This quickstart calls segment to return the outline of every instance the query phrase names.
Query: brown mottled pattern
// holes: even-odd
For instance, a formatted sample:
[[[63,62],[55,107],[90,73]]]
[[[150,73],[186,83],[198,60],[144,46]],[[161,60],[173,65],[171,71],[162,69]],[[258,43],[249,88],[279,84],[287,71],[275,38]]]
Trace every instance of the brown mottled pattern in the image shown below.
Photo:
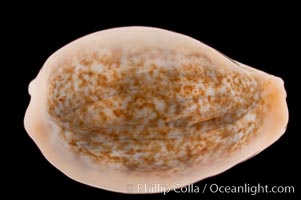
[[[203,55],[193,52],[180,52],[157,49],[138,51],[125,51],[118,48],[101,53],[93,52],[65,64],[50,80],[49,97],[48,101],[50,114],[62,128],[62,135],[75,151],[88,156],[98,163],[122,170],[147,171],[151,172],[161,170],[175,172],[180,169],[210,160],[216,160],[223,156],[227,156],[248,142],[249,138],[255,134],[261,122],[263,102],[260,96],[262,89],[256,81],[241,69],[225,69],[221,70],[217,67],[211,67],[211,61]]]

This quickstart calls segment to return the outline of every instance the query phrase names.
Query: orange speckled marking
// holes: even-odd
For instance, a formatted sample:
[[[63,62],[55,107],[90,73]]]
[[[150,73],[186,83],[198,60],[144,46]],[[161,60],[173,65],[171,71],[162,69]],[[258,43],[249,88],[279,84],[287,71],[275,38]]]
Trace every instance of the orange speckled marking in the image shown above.
[[[96,52],[68,61],[50,80],[49,96],[48,103],[49,113],[60,126],[62,135],[68,144],[81,154],[87,155],[92,159],[99,163],[123,170],[148,171],[168,171],[174,173],[183,168],[211,159],[218,159],[222,156],[226,156],[237,150],[255,135],[262,121],[262,115],[263,101],[260,96],[263,89],[254,79],[238,69],[234,70],[222,71],[207,66],[211,60],[196,52],[183,53],[174,51],[167,52],[160,49],[144,49],[140,51],[127,52],[118,49]]]

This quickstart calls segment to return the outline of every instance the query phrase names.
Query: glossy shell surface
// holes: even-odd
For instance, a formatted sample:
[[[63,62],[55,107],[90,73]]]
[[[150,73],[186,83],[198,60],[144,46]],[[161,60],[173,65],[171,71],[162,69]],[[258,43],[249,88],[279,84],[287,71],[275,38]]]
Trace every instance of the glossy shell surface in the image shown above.
[[[261,151],[273,143],[284,133],[288,118],[285,90],[281,79],[232,60],[206,45],[187,36],[161,29],[145,27],[126,27],[106,30],[88,35],[69,44],[57,51],[47,60],[35,80],[30,83],[29,90],[31,101],[25,116],[25,128],[44,155],[52,164],[71,178],[86,184],[113,191],[127,193],[139,193],[137,185],[142,184],[148,185],[159,184],[169,187],[181,187],[222,172]],[[129,191],[129,184],[133,186]]]

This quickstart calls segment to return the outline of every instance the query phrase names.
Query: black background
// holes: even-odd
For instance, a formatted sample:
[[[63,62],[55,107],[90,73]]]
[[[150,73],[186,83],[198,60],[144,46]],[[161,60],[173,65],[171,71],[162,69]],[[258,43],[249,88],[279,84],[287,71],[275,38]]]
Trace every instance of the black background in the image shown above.
[[[13,22],[9,24],[11,32],[13,52],[17,52],[17,57],[13,60],[15,75],[14,83],[18,87],[12,91],[13,114],[12,123],[9,134],[10,138],[4,142],[8,150],[4,153],[7,157],[5,176],[9,177],[6,182],[6,188],[12,196],[20,194],[24,197],[38,197],[54,195],[58,198],[62,196],[101,199],[235,199],[296,199],[301,190],[298,182],[300,175],[300,165],[296,162],[300,159],[299,150],[300,118],[297,114],[298,100],[297,94],[300,87],[298,81],[299,51],[297,27],[301,25],[293,6],[286,6],[279,4],[276,8],[272,6],[255,6],[247,11],[250,5],[228,8],[203,7],[198,5],[191,5],[187,7],[180,5],[180,9],[175,9],[171,6],[162,9],[159,3],[156,9],[147,11],[149,5],[145,3],[135,10],[135,4],[131,10],[123,9],[123,5],[115,5],[119,8],[102,6],[96,7],[90,6],[75,10],[58,4],[47,11],[48,5],[46,4],[38,9],[23,10]],[[37,74],[46,59],[59,48],[80,37],[93,32],[109,28],[134,25],[152,26],[167,29],[193,37],[213,47],[234,59],[246,64],[280,77],[284,80],[288,95],[287,101],[290,113],[290,121],[286,132],[283,137],[269,148],[255,157],[217,176],[206,179],[196,184],[201,188],[206,184],[215,183],[221,185],[242,185],[246,183],[253,185],[261,184],[274,185],[294,185],[296,194],[271,194],[267,195],[259,194],[254,196],[238,194],[187,194],[177,194],[172,192],[165,196],[161,194],[149,195],[132,195],[120,194],[90,187],[72,180],[67,177],[51,165],[42,155],[37,147],[27,134],[23,127],[23,118],[30,99],[27,90],[28,84]]]

